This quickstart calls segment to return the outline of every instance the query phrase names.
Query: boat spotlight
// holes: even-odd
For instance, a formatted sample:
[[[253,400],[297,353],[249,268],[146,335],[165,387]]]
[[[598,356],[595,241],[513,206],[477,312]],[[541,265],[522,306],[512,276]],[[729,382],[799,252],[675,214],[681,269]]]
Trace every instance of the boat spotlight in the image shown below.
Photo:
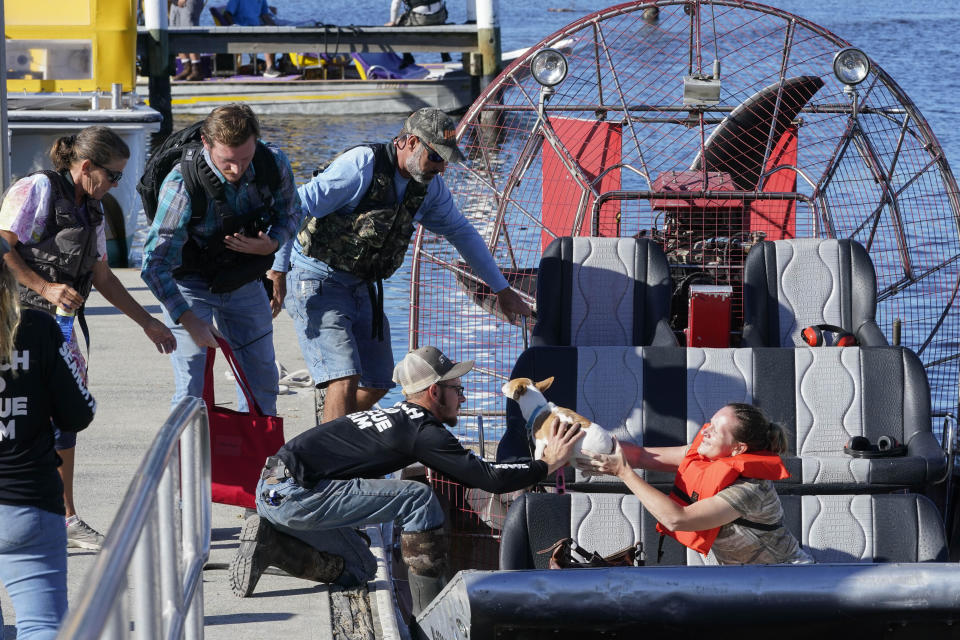
[[[871,65],[868,56],[861,50],[853,47],[849,47],[840,50],[835,54],[833,62],[833,71],[838,80],[846,85],[851,86],[859,84],[866,78],[870,71]]]
[[[531,63],[531,72],[535,80],[544,87],[554,87],[564,80],[568,71],[568,66],[565,57],[560,51],[550,48],[546,48],[537,52],[533,57]]]

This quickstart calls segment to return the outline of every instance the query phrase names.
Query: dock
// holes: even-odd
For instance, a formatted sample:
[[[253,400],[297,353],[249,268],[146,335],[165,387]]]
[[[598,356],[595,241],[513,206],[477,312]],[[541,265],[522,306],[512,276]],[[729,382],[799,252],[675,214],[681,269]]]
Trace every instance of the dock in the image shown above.
[[[97,292],[92,292],[86,308],[91,337],[89,386],[99,405],[94,422],[78,436],[75,488],[75,499],[81,518],[105,535],[129,485],[154,436],[168,414],[174,386],[168,356],[157,353],[138,326],[113,307]],[[236,551],[243,515],[242,508],[215,504],[213,512],[211,556],[203,580],[206,638],[213,640],[242,640],[277,636],[290,640],[332,637],[329,593],[326,586],[279,575],[263,575],[253,596],[242,600],[231,593],[226,569]],[[278,412],[284,417],[287,440],[314,425],[313,389],[291,387],[291,393],[278,397]],[[283,311],[274,322],[274,340],[278,359],[290,372],[304,367],[290,317]],[[80,592],[97,587],[86,582],[98,554],[82,549],[68,549],[68,584],[70,605],[78,601]],[[117,275],[138,302],[156,317],[161,315],[160,306],[134,269],[115,269]],[[216,367],[218,404],[236,405],[232,382],[225,377],[226,363],[220,358]],[[14,611],[6,592],[0,588],[0,604],[4,617],[3,640],[14,639]]]
[[[501,61],[500,31],[496,0],[479,0],[475,2],[474,22],[464,25],[449,24],[411,27],[357,26],[352,25],[187,27],[170,29],[167,18],[167,3],[160,0],[145,0],[144,5],[144,25],[137,30],[137,53],[144,62],[142,68],[148,77],[150,105],[164,115],[160,136],[172,132],[171,93],[171,52],[192,51],[233,54],[293,51],[331,54],[359,52],[463,52],[463,67],[472,78],[471,89],[475,99],[500,71]]]
[[[201,51],[207,53],[268,53],[280,51],[316,51],[332,55],[356,52],[451,52],[470,53],[478,50],[478,30],[476,25],[446,25],[401,27],[321,25],[314,27],[268,26],[204,26],[171,28],[166,30],[170,51]],[[151,31],[141,26],[138,30],[138,55],[146,54],[150,43]]]

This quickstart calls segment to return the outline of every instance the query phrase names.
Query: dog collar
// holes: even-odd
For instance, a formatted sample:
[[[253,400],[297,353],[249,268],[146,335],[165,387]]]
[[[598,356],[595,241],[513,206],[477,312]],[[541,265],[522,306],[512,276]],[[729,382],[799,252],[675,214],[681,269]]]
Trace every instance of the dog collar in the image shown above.
[[[526,428],[529,433],[533,433],[536,426],[537,419],[546,408],[549,413],[556,406],[550,402],[546,402],[536,407],[534,411],[532,411],[529,418],[526,423]]]

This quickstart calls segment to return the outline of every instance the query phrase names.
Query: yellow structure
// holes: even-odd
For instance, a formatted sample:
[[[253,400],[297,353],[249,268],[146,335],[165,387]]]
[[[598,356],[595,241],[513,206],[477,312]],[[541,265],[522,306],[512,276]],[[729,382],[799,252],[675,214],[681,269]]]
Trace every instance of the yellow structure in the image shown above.
[[[112,83],[122,83],[124,91],[133,91],[135,79],[136,13],[135,0],[3,0],[6,34],[7,92],[68,92],[101,90],[110,91]]]

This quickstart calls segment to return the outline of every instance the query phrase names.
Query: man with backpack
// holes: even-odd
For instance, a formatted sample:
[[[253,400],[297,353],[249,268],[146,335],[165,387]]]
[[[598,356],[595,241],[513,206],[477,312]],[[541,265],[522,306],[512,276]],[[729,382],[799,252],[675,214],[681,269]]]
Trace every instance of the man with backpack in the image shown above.
[[[358,145],[342,154],[299,190],[305,217],[295,241],[278,253],[273,269],[288,273],[286,307],[294,320],[303,356],[317,385],[326,390],[323,423],[355,411],[369,409],[395,385],[392,380],[393,360],[388,321],[383,311],[382,281],[392,275],[402,264],[417,222],[450,241],[482,280],[496,293],[498,305],[510,322],[532,313],[528,305],[510,288],[481,236],[457,207],[441,176],[448,163],[465,160],[457,145],[454,120],[436,108],[422,108],[408,117],[400,134],[388,143]]]
[[[269,271],[275,251],[293,235],[299,216],[299,202],[288,157],[275,146],[259,141],[259,123],[253,111],[245,104],[232,104],[214,109],[204,121],[172,135],[152,156],[138,187],[148,216],[153,220],[145,244],[142,278],[164,307],[164,320],[177,337],[178,346],[172,357],[176,387],[173,403],[187,395],[201,397],[207,348],[217,348],[216,335],[221,335],[230,343],[248,380],[256,401],[264,413],[275,416],[278,379],[272,336],[272,307],[279,311],[280,301],[276,280],[285,274]],[[277,295],[271,302],[259,280],[264,274],[273,281]],[[248,410],[243,394],[238,393],[239,411]]]

